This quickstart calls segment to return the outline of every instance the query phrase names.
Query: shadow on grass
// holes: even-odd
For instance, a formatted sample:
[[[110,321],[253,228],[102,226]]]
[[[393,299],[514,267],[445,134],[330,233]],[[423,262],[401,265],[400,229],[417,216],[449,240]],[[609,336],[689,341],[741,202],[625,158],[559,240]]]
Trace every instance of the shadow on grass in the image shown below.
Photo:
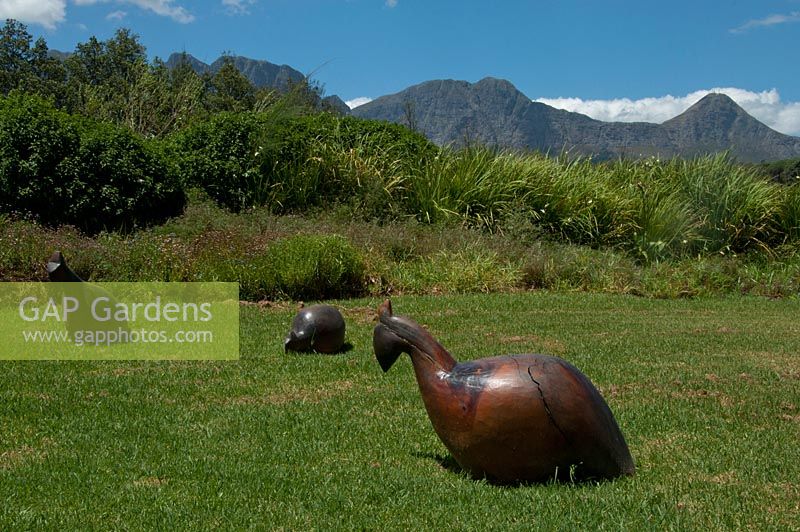
[[[469,477],[469,475],[449,453],[445,455],[437,453],[425,452],[415,452],[411,454],[416,458],[419,458],[436,461],[442,468],[452,473]]]
[[[344,354],[349,352],[353,350],[354,349],[354,345],[353,344],[349,342],[345,342],[339,350],[335,353],[333,353],[334,355],[339,354]]]
[[[330,356],[334,356],[346,354],[354,349],[354,345],[349,342],[345,342],[339,350],[335,352],[331,353],[326,353],[314,351],[313,350],[299,351],[290,350],[284,352],[287,354],[301,356],[313,355]]]
[[[554,485],[569,486],[577,488],[597,486],[604,483],[613,481],[618,479],[599,479],[594,477],[582,476],[573,469],[571,470],[557,472],[554,476],[545,480],[537,481],[523,481],[507,483],[497,482],[489,478],[478,478],[474,477],[460,466],[451,454],[443,454],[427,452],[413,452],[412,456],[423,459],[436,461],[441,467],[449,472],[477,482],[485,482],[491,485],[502,488],[519,488],[529,486],[539,486]]]

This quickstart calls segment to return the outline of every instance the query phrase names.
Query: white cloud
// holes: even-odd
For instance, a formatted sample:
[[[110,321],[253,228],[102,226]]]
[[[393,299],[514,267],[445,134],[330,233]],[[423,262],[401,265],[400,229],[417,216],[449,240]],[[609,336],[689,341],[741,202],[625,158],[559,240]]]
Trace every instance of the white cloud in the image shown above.
[[[800,11],[796,11],[788,14],[778,14],[770,15],[761,19],[753,19],[746,22],[740,26],[729,30],[732,33],[743,33],[755,28],[775,26],[776,25],[800,21]]]
[[[235,15],[244,15],[249,14],[250,10],[250,6],[256,3],[256,0],[222,0],[222,5],[227,9],[228,13]]]
[[[128,14],[124,11],[119,10],[110,13],[105,16],[106,20],[114,20],[118,21],[124,19],[127,15]]]
[[[730,97],[755,118],[777,131],[792,135],[800,135],[800,102],[782,102],[778,90],[772,89],[767,91],[755,92],[737,88],[713,88],[706,90],[699,90],[686,95],[676,97],[671,95],[633,100],[627,98],[608,100],[583,100],[579,98],[539,98],[534,100],[557,108],[580,113],[601,121],[634,122],[646,122],[661,123],[680,114],[709,93],[724,93]]]
[[[151,11],[160,16],[165,16],[170,18],[177,22],[185,24],[193,22],[195,18],[186,8],[175,4],[174,0],[72,0],[75,4],[81,6],[102,3],[130,4],[145,10]]]
[[[393,8],[397,6],[398,2],[398,0],[386,0],[385,3],[386,6],[390,8]]]
[[[65,21],[66,11],[66,0],[0,0],[0,20],[11,18],[29,24],[38,24],[48,29],[53,29],[59,23]]]
[[[351,109],[353,109],[359,106],[363,105],[372,101],[372,98],[366,97],[359,97],[345,102],[347,106]]]

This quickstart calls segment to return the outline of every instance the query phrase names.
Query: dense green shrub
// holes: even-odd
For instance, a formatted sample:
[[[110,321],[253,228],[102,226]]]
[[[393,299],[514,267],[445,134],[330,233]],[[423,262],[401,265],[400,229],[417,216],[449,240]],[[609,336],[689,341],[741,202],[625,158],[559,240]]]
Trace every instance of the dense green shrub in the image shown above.
[[[172,136],[167,143],[167,149],[175,164],[180,179],[188,187],[199,187],[220,204],[232,210],[238,210],[250,205],[252,194],[250,184],[254,175],[259,172],[256,160],[258,148],[257,143],[261,128],[257,116],[251,113],[225,113],[216,114],[206,120],[200,121]]]
[[[128,228],[157,222],[180,213],[185,205],[185,195],[178,179],[172,174],[162,154],[129,130],[116,126],[86,122],[81,131],[81,146],[77,155],[64,161],[64,179],[75,184],[67,223],[73,223],[91,230],[107,227]]]
[[[800,181],[800,158],[776,161],[767,163],[762,163],[756,167],[775,181],[785,184],[793,184]]]
[[[181,212],[185,202],[183,190],[160,154],[150,144],[125,128],[75,118],[56,110],[48,103],[38,98],[17,95],[0,100],[0,211],[33,218],[47,225],[71,224],[90,233],[105,229],[129,229],[158,222]]]
[[[16,213],[27,216],[42,217],[42,222],[53,222],[52,216],[57,216],[68,208],[69,184],[60,179],[63,161],[77,153],[80,146],[79,131],[66,114],[56,111],[43,100],[18,96],[0,99],[0,211]]]
[[[399,205],[401,198],[392,196],[392,183],[399,184],[403,175],[437,152],[437,148],[423,137],[399,125],[338,116],[327,113],[282,116],[273,112],[258,113],[219,113],[174,135],[168,143],[180,175],[186,185],[199,187],[220,204],[235,211],[254,206],[266,206],[274,212],[290,212],[333,203],[351,203],[377,213],[383,211],[392,200]]]

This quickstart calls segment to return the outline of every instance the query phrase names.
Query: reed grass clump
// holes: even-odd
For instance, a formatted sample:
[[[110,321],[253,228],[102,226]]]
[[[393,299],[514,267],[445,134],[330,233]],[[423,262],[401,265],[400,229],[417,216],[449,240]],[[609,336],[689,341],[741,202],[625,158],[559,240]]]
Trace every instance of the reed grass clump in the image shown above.
[[[776,239],[779,229],[777,223],[781,207],[781,187],[764,179],[751,168],[735,164],[726,154],[700,157],[690,161],[676,159],[668,162],[663,172],[668,173],[676,188],[684,196],[686,203],[700,221],[696,246],[706,252],[743,252],[753,248],[765,248]]]
[[[594,164],[587,158],[569,158],[565,156],[553,159],[540,155],[525,157],[522,161],[529,190],[522,202],[534,220],[545,232],[562,241],[593,246],[616,245],[624,241],[630,235],[634,206],[631,196],[611,180],[602,166]]]
[[[459,221],[468,224],[493,229],[513,203],[526,194],[528,185],[518,167],[518,161],[509,154],[496,152],[489,149],[469,147],[458,151],[444,149],[435,157],[429,159],[411,172],[405,184],[405,210],[421,221],[431,223]]]

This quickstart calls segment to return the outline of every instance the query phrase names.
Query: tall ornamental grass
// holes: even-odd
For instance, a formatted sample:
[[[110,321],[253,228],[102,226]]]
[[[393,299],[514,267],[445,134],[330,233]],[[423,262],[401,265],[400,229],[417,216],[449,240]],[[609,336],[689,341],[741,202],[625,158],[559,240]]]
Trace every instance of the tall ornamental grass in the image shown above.
[[[692,250],[693,243],[697,241],[699,223],[690,207],[677,192],[662,186],[655,185],[646,189],[642,186],[639,208],[635,219],[636,227],[633,237],[633,247],[638,257],[648,262],[686,255]]]
[[[530,190],[524,202],[535,222],[546,232],[563,241],[594,246],[624,242],[630,235],[632,228],[631,221],[634,215],[634,204],[629,194],[610,180],[602,167],[585,158],[569,159],[565,157],[555,159],[537,155],[524,157],[524,167]]]
[[[673,185],[684,196],[687,203],[700,221],[696,246],[706,252],[743,252],[753,248],[767,249],[769,243],[778,239],[782,186],[766,181],[751,168],[735,164],[726,154],[712,156],[700,157],[690,161],[676,159],[668,162],[664,169]]]
[[[405,209],[423,222],[432,223],[455,220],[492,229],[515,201],[527,194],[528,186],[520,169],[519,161],[513,156],[482,148],[467,148],[459,151],[443,150],[438,156],[428,160],[409,175],[406,185]]]

